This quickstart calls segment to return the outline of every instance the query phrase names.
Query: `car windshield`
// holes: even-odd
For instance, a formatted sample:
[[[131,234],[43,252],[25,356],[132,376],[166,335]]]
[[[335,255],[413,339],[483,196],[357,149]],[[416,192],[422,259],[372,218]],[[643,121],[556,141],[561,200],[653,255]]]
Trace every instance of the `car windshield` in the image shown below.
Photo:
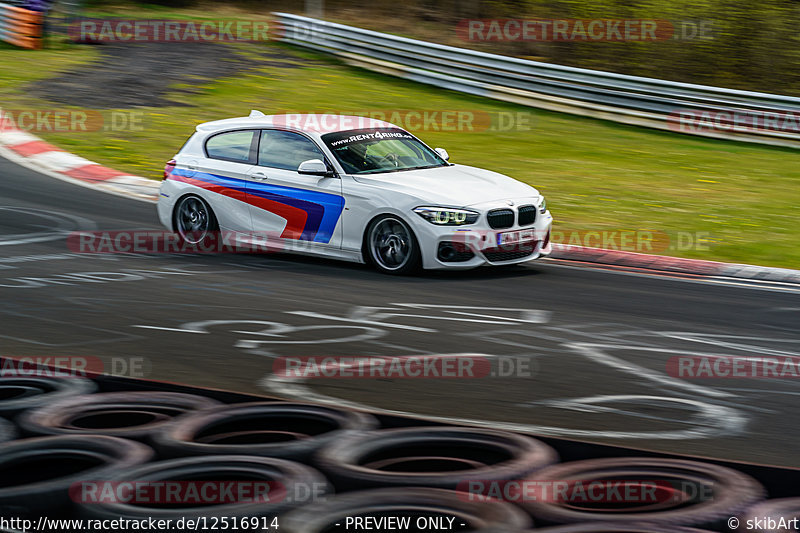
[[[446,166],[448,163],[414,136],[398,128],[376,128],[332,133],[321,136],[347,174],[366,174],[381,173]]]

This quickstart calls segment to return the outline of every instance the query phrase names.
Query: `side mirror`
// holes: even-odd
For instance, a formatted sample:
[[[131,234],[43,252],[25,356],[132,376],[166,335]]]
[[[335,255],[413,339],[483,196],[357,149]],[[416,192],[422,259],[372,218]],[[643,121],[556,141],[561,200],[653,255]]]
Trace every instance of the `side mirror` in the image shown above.
[[[440,157],[446,161],[450,160],[449,159],[449,155],[447,151],[443,148],[435,148],[434,150]]]
[[[304,175],[326,176],[332,174],[322,160],[316,159],[302,161],[298,167],[297,172]]]

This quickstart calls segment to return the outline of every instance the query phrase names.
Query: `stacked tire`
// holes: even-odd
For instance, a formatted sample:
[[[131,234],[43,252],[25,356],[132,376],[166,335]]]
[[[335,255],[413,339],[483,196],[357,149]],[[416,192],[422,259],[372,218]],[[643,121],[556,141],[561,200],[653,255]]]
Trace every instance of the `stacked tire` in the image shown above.
[[[279,530],[291,533],[336,533],[350,519],[392,516],[413,525],[416,520],[448,520],[451,530],[508,533],[534,530],[555,533],[697,533],[728,530],[730,516],[745,520],[759,516],[794,517],[800,515],[800,499],[763,500],[767,493],[758,481],[736,470],[705,462],[643,457],[604,458],[560,463],[556,450],[538,439],[510,432],[479,428],[432,425],[383,429],[379,419],[367,413],[319,405],[277,401],[223,403],[203,395],[155,391],[98,392],[97,383],[81,378],[4,378],[0,386],[0,516],[27,516],[185,520],[224,516],[234,520],[279,518]],[[474,487],[500,487],[558,480],[570,487],[580,482],[608,484],[622,479],[624,487],[654,483],[657,499],[649,502],[581,502],[567,497],[545,498],[473,491]],[[258,498],[208,502],[126,499],[113,492],[123,486],[172,486],[176,484],[229,483],[259,485],[266,489]],[[257,521],[247,529],[268,529],[272,522]],[[111,487],[112,498],[97,487]],[[174,523],[165,529],[187,529]]]

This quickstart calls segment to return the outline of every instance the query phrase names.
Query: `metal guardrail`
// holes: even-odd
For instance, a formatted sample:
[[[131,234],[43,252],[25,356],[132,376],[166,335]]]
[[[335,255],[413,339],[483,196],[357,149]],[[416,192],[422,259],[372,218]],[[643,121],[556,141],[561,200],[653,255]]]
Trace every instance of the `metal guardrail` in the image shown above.
[[[38,49],[42,47],[42,35],[43,13],[4,3],[0,3],[0,40],[4,41],[23,48]]]
[[[273,13],[278,23],[277,40],[337,55],[349,64],[448,89],[550,110],[570,113],[624,123],[711,137],[800,148],[800,98],[668,81],[558,65],[493,54],[406,38],[286,13]]]

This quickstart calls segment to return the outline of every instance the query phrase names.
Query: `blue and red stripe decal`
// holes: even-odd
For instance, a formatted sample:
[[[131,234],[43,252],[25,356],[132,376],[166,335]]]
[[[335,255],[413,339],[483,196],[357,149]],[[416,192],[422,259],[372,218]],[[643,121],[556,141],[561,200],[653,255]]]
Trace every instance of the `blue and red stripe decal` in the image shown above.
[[[167,178],[197,186],[212,192],[224,195],[276,214],[288,221],[280,237],[286,238],[328,243],[344,208],[344,198],[340,195],[266,183],[258,183],[230,177],[175,168]]]

